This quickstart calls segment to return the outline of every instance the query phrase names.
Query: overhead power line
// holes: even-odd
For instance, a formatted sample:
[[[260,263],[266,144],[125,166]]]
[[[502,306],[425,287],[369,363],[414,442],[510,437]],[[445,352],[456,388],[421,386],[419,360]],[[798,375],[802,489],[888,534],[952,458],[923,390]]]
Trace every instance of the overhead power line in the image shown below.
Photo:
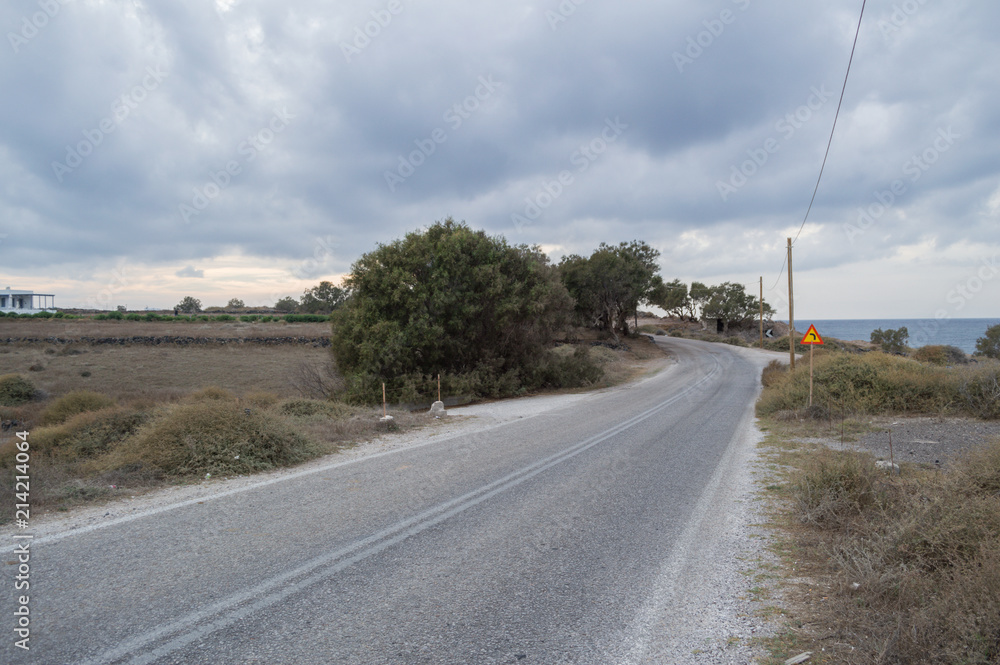
[[[831,148],[839,116],[842,106],[859,36],[867,0],[863,0],[847,69],[844,79],[840,96],[828,142],[814,190],[802,223],[793,241],[793,245],[800,235],[810,214],[816,198]],[[778,277],[772,289],[774,289],[780,281],[787,264],[787,255]]]

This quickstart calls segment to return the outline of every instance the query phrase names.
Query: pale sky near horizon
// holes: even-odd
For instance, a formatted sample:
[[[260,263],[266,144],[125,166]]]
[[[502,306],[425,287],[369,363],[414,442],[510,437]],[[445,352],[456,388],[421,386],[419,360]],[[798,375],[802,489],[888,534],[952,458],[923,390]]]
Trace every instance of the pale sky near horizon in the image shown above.
[[[723,0],[615,3],[599,0],[367,0],[345,4],[305,0],[12,0],[0,6],[0,81],[5,101],[0,111],[0,286],[53,294],[61,307],[171,307],[187,294],[217,306],[236,296],[251,304],[269,304],[325,280],[338,281],[362,253],[449,216],[517,244],[539,244],[556,263],[566,253],[588,254],[600,244],[642,239],[661,251],[661,273],[666,280],[743,283],[755,293],[763,275],[766,299],[786,318],[785,242],[798,233],[823,160],[862,1]],[[796,318],[995,318],[1000,310],[1000,4],[992,0],[869,0],[838,125],[816,202],[794,250]]]

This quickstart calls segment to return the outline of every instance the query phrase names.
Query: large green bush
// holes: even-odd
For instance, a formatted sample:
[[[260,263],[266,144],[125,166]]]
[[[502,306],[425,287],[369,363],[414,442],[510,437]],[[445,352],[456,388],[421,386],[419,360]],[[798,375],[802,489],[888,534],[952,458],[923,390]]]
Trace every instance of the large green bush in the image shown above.
[[[491,237],[448,219],[363,255],[354,265],[344,285],[352,295],[332,317],[332,349],[339,368],[348,383],[347,398],[354,401],[373,402],[381,401],[381,383],[385,381],[390,401],[401,401],[407,381],[419,376],[447,375],[469,379],[467,388],[478,395],[502,396],[538,386],[540,379],[533,370],[541,360],[556,328],[567,319],[572,301],[545,255],[536,247],[508,245],[503,237]]]

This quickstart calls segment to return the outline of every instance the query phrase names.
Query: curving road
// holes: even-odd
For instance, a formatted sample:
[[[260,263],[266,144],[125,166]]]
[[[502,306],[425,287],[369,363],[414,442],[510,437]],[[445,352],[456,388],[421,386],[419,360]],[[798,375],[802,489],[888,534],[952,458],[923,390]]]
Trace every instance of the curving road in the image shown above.
[[[0,631],[0,662],[52,664],[172,663],[225,665],[254,663],[443,664],[667,663],[677,649],[691,653],[683,638],[726,639],[705,612],[725,613],[726,583],[713,572],[733,555],[727,548],[738,525],[733,492],[745,479],[756,437],[751,413],[766,355],[722,345],[660,338],[677,360],[666,370],[639,383],[570,400],[561,407],[471,433],[441,435],[426,444],[319,468],[315,472],[96,528],[38,538],[31,546],[31,651],[17,650],[11,630]],[[4,615],[14,624],[13,566],[5,566]],[[9,537],[3,537],[0,559],[11,559]]]

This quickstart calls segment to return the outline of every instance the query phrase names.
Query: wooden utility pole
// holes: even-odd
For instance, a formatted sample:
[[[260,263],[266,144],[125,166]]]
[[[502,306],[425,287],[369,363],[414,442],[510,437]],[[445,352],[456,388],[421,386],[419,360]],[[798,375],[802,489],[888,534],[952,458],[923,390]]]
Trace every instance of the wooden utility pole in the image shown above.
[[[763,278],[761,275],[760,280],[760,347],[763,351],[764,345],[764,330],[763,317],[764,313],[763,308]]]
[[[795,367],[794,310],[793,287],[792,254],[792,239],[788,237],[787,242],[788,285],[789,303],[789,332],[790,358],[790,370],[794,371]]]

